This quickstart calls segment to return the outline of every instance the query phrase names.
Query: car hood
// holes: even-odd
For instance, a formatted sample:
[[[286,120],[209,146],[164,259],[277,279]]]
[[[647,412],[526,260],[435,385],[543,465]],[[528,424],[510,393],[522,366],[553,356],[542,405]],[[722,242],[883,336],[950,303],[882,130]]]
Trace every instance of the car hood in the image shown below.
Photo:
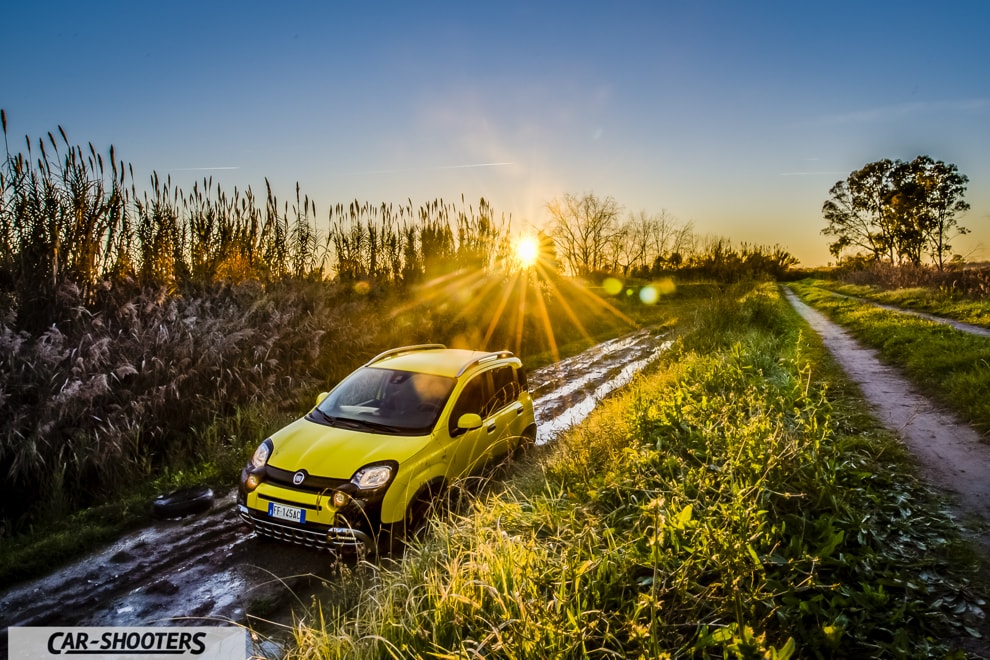
[[[311,475],[333,478],[350,479],[358,469],[370,463],[387,460],[394,460],[400,464],[424,448],[431,436],[427,435],[413,436],[389,435],[328,426],[303,417],[272,435],[273,449],[268,464],[276,468],[291,471],[304,469]]]

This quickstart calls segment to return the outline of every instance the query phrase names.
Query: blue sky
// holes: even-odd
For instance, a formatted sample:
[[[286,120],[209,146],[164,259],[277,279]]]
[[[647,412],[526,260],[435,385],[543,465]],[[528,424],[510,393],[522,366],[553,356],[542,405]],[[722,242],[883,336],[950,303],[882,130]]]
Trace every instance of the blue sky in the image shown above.
[[[679,223],[692,223],[696,232],[753,244],[782,245],[808,266],[829,262],[821,208],[833,183],[867,163],[884,158],[908,160],[922,153],[957,166],[970,180],[966,197],[973,209],[960,220],[972,233],[953,242],[970,259],[990,258],[990,2],[665,2],[285,2],[33,2],[5,3],[0,28],[5,57],[0,73],[0,106],[6,110],[12,150],[62,125],[73,143],[92,144],[132,164],[140,187],[154,170],[188,188],[207,175],[228,190],[251,188],[262,195],[266,176],[282,200],[293,199],[297,181],[325,221],[328,206],[356,199],[377,204],[485,198],[518,229],[542,226],[547,201],[568,193],[613,196],[626,212],[665,212]]]

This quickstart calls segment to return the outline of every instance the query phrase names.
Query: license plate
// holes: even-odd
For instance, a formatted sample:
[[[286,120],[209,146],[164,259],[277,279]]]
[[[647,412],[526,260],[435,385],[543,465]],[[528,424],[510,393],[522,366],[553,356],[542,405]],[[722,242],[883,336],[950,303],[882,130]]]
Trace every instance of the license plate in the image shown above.
[[[268,509],[268,516],[298,523],[305,523],[305,510],[286,506],[272,502],[270,502]]]

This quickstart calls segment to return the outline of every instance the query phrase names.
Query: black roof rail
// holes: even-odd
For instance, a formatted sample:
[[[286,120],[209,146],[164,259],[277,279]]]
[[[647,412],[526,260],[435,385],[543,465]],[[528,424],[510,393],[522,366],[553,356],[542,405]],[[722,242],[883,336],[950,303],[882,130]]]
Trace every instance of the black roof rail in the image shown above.
[[[501,350],[503,351],[491,352],[479,357],[464,365],[458,372],[456,376],[458,378],[464,374],[468,369],[475,365],[494,360],[509,357],[514,357],[513,352],[506,350]]]
[[[442,344],[420,344],[390,349],[379,354],[367,362],[362,366],[368,366],[389,357],[393,357],[402,354],[416,351],[427,350],[442,350],[447,348]]]

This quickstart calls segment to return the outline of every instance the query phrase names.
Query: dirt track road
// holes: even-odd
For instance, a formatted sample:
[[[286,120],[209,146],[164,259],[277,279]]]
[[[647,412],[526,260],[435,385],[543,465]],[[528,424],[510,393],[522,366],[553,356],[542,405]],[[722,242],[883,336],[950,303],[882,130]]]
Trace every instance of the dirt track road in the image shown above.
[[[978,530],[975,540],[990,554],[990,447],[975,430],[922,396],[894,369],[880,362],[875,351],[862,347],[843,329],[798,299],[795,293],[784,287],[788,300],[822,338],[826,346],[849,376],[857,383],[876,414],[887,426],[897,432],[905,444],[917,457],[921,475],[932,485],[950,494],[953,502],[955,515],[975,523]],[[967,332],[965,325],[957,324],[956,328]]]
[[[164,522],[129,535],[107,548],[42,578],[0,593],[0,647],[6,651],[8,626],[114,626],[204,624],[224,622],[245,622],[250,611],[285,623],[309,605],[312,597],[326,592],[325,584],[333,580],[334,568],[331,555],[257,538],[240,524],[234,505],[234,490],[216,499],[211,511],[193,518]],[[600,398],[624,384],[663,349],[663,339],[645,330],[601,344],[578,355],[529,373],[539,430],[536,442],[544,443],[588,414]]]

